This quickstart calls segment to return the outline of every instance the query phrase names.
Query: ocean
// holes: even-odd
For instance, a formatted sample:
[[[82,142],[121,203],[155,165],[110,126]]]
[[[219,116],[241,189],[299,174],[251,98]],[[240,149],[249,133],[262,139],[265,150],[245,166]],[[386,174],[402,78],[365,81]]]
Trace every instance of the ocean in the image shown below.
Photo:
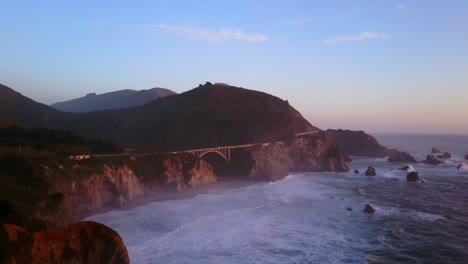
[[[121,235],[128,249],[132,263],[366,263],[468,263],[468,164],[458,170],[457,166],[463,162],[463,156],[468,154],[468,136],[375,135],[380,143],[386,146],[409,152],[418,160],[423,160],[433,147],[452,153],[452,158],[441,165],[412,164],[412,168],[427,182],[423,183],[406,182],[406,171],[395,170],[407,164],[390,164],[383,158],[351,157],[350,171],[342,173],[301,173],[289,175],[281,181],[256,183],[236,188],[216,188],[190,198],[152,202],[127,210],[116,210],[93,216],[87,219],[108,225]],[[373,177],[362,175],[368,166],[375,166],[378,175]],[[377,211],[373,214],[367,214],[362,211],[369,202]],[[361,173],[355,174],[354,169],[358,169]]]

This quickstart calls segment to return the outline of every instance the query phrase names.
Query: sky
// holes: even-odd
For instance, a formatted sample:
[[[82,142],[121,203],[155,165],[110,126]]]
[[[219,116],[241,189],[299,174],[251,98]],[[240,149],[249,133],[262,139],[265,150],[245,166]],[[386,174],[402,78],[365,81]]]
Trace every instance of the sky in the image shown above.
[[[142,90],[157,87],[164,87],[180,93],[191,89],[207,81],[228,83],[232,85],[266,92],[287,100],[313,124],[323,129],[332,128],[363,130],[372,133],[421,133],[468,134],[468,1],[454,0],[408,0],[302,1],[296,0],[130,1],[42,1],[0,0],[0,82],[37,101],[48,104],[80,97],[91,92],[101,93],[124,89]]]

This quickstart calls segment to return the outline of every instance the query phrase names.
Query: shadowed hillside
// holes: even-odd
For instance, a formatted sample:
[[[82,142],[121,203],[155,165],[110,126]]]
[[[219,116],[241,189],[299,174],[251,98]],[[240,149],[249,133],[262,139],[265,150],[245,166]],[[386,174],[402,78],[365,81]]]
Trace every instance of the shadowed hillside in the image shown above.
[[[14,121],[26,126],[31,127],[47,126],[49,124],[49,120],[54,120],[54,122],[58,122],[66,117],[64,114],[46,105],[34,101],[28,98],[8,87],[0,84],[0,115],[4,119]]]
[[[86,113],[64,113],[28,99],[13,91],[9,91],[23,107],[11,104],[5,109],[0,109],[0,114],[31,127],[45,126],[51,128],[71,130],[88,137],[107,138],[115,139],[119,143],[142,145],[143,144],[153,144],[159,147],[169,149],[178,149],[239,144],[257,142],[267,142],[280,140],[296,133],[318,130],[302,117],[300,113],[283,100],[268,94],[256,91],[224,85],[214,85],[207,83],[187,92],[177,95],[162,98],[142,106],[124,109],[120,109]],[[33,113],[32,117],[28,117],[27,113]]]

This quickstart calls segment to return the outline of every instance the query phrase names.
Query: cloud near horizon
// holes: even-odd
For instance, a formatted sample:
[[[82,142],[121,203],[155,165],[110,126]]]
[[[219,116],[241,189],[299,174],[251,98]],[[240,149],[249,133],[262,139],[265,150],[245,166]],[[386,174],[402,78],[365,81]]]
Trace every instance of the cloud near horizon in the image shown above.
[[[333,45],[344,42],[355,42],[367,40],[380,39],[384,39],[384,40],[392,38],[392,35],[386,34],[382,34],[380,33],[363,31],[363,32],[358,35],[349,35],[351,34],[339,36],[328,40],[325,40],[321,43],[328,45]]]
[[[247,33],[240,29],[236,29],[222,28],[218,30],[214,30],[205,28],[198,28],[187,26],[179,26],[163,24],[159,24],[157,25],[145,25],[148,27],[156,29],[173,34],[186,38],[193,39],[199,39],[211,42],[220,42],[228,40],[234,40],[252,43],[256,43],[268,41],[268,37],[262,34],[254,33]]]

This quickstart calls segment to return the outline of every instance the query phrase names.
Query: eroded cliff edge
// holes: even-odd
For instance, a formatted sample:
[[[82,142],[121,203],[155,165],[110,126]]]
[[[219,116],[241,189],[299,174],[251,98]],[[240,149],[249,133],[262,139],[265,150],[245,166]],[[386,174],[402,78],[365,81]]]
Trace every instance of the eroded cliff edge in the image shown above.
[[[0,225],[0,262],[5,264],[26,263],[111,263],[115,264],[130,263],[128,256],[127,250],[119,234],[113,230],[101,224],[93,222],[80,222],[65,228],[46,231],[30,231],[17,225],[5,224]]]

